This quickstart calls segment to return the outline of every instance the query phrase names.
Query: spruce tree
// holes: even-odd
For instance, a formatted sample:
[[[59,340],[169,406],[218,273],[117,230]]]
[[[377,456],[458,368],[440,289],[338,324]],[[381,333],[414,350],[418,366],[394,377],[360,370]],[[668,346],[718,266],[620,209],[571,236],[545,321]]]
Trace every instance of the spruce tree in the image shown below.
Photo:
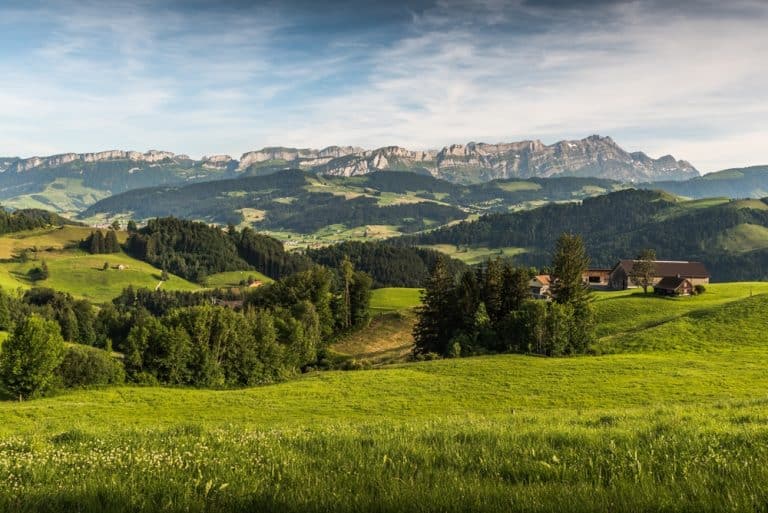
[[[456,324],[454,277],[450,274],[445,257],[440,256],[437,259],[422,295],[422,305],[418,310],[418,319],[413,334],[415,341],[414,354],[421,355],[430,353],[445,354],[449,342],[454,334],[454,328]]]
[[[102,233],[100,230],[96,230],[91,234],[90,241],[90,246],[89,250],[91,254],[100,254],[104,253],[104,238]]]
[[[559,238],[556,245],[553,261],[552,283],[551,288],[555,301],[561,304],[573,304],[589,300],[590,289],[584,284],[583,275],[589,265],[589,260],[581,237],[574,234],[564,233]]]
[[[107,233],[104,243],[105,253],[116,253],[120,251],[120,246],[117,237],[116,231],[110,228]]]

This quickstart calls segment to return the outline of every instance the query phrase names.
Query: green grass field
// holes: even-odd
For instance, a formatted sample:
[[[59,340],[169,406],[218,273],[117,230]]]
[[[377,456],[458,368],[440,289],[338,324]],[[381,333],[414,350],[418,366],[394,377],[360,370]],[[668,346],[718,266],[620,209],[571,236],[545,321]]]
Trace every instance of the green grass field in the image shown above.
[[[263,283],[269,283],[273,281],[271,278],[257,271],[233,271],[214,274],[207,277],[206,282],[206,286],[213,288],[234,287],[240,286],[240,282],[251,277]]]
[[[421,289],[389,287],[387,288],[374,289],[372,292],[371,303],[370,307],[373,312],[382,312],[412,308],[420,304],[420,299]]]
[[[503,257],[513,257],[525,252],[525,249],[521,248],[508,247],[504,248],[472,247],[467,247],[463,246],[459,247],[451,244],[438,244],[434,245],[425,245],[420,247],[435,250],[466,263],[471,265],[480,263],[492,258]]]
[[[665,300],[632,291],[596,294],[595,305],[602,337],[598,345],[603,355],[561,358],[503,355],[392,365],[367,371],[310,373],[281,384],[236,391],[127,387],[79,391],[36,401],[0,404],[0,511],[214,511],[456,511],[767,511],[768,501],[768,383],[768,284],[764,283],[712,284],[703,296]],[[357,340],[346,340],[346,355],[365,355],[369,338],[383,342],[398,332],[388,332],[399,313],[380,325],[375,323]],[[380,289],[376,301],[392,310],[413,306],[415,289]]]
[[[23,232],[0,237],[0,259],[9,259],[23,249],[36,248],[31,260],[23,263],[15,261],[0,262],[0,286],[10,290],[30,288],[34,286],[48,287],[69,293],[76,297],[88,299],[95,303],[105,303],[117,296],[129,285],[154,289],[159,286],[171,290],[198,290],[199,286],[173,275],[169,281],[160,284],[161,271],[146,263],[122,253],[93,255],[75,248],[78,242],[91,234],[92,228],[67,226],[68,227]],[[28,270],[41,265],[42,259],[46,261],[51,276],[46,280],[34,282],[28,278]],[[122,243],[128,235],[124,232],[119,232],[118,238]],[[103,270],[104,262],[109,263],[109,270]],[[118,269],[121,264],[124,268]]]

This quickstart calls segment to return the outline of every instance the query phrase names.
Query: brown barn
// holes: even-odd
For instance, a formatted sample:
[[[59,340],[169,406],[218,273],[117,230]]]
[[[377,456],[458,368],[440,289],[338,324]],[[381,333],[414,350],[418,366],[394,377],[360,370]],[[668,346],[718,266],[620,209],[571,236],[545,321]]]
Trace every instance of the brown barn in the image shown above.
[[[654,287],[654,293],[659,295],[672,296],[687,296],[693,294],[694,286],[690,280],[682,277],[665,277],[658,282]]]
[[[582,278],[585,284],[594,288],[601,288],[608,287],[612,269],[608,268],[592,268],[582,272]]]
[[[703,263],[690,261],[666,261],[658,260],[654,262],[654,278],[652,282],[654,286],[660,282],[663,278],[672,277],[679,277],[689,280],[692,286],[700,284],[708,284],[710,280],[710,274]],[[609,288],[617,290],[637,287],[640,285],[634,283],[630,276],[635,260],[625,259],[618,262],[611,271],[609,277]]]

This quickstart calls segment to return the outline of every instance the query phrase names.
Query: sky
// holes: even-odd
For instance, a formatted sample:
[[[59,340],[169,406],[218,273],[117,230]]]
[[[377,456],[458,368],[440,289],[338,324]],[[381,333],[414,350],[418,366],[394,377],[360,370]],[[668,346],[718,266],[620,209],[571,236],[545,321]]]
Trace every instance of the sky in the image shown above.
[[[539,139],[546,143],[606,134],[627,150],[688,160],[702,172],[768,163],[768,1],[762,0],[471,0],[399,0],[384,2],[343,0],[223,1],[0,0],[0,155],[25,157],[70,152],[160,149],[193,156],[241,153],[267,146],[313,147],[351,145],[369,148],[397,145],[412,149],[438,149],[446,145],[472,141],[489,143]]]

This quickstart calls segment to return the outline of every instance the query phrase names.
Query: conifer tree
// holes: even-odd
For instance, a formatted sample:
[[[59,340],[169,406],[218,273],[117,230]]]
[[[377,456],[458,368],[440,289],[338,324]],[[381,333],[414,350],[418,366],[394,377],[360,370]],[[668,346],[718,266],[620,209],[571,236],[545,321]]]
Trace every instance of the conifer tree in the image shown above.
[[[104,253],[116,253],[120,251],[120,247],[116,232],[115,230],[111,229],[107,231],[106,237],[104,241]]]
[[[418,319],[413,334],[415,341],[414,353],[418,355],[430,353],[445,354],[448,343],[453,335],[457,315],[455,305],[454,277],[450,274],[444,257],[438,257],[422,295],[422,305],[418,310]]]

